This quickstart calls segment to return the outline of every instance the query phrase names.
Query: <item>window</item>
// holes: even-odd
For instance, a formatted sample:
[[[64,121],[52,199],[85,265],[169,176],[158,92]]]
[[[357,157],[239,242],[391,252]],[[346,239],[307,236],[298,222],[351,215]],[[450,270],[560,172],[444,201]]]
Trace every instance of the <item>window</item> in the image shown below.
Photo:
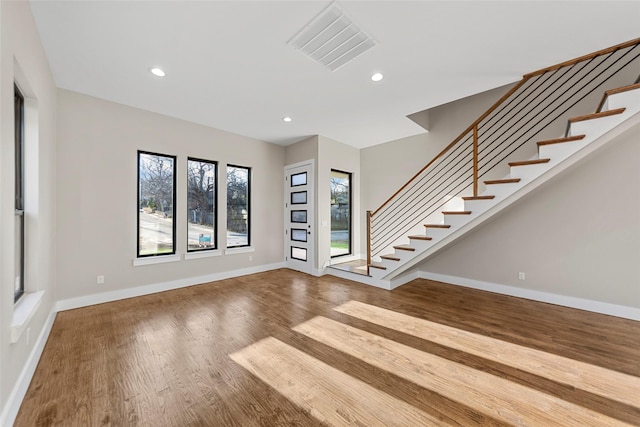
[[[333,257],[352,254],[351,246],[352,238],[351,227],[352,221],[351,216],[352,212],[351,205],[351,174],[346,172],[331,170],[330,181],[331,209],[331,256]]]
[[[250,245],[250,168],[238,166],[228,165],[227,168],[227,248],[238,247]]]
[[[187,182],[188,192],[187,196],[188,240],[188,251],[199,251],[217,248],[216,222],[217,192],[217,162],[188,158],[187,167]]]
[[[138,257],[175,254],[175,195],[176,157],[139,151],[138,156],[138,248],[137,253]]]
[[[25,232],[24,199],[24,98],[18,87],[14,83],[14,111],[15,123],[14,127],[15,141],[15,239],[14,302],[17,302],[24,292],[25,250],[24,252]]]

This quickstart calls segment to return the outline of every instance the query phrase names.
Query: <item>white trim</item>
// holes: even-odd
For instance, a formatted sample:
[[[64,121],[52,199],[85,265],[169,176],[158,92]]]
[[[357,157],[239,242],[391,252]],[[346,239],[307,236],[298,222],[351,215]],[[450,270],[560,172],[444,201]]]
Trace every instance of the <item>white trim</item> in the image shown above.
[[[609,303],[575,297],[556,294],[540,291],[498,284],[471,279],[434,273],[423,271],[418,271],[418,277],[426,279],[476,289],[552,304],[603,314],[634,320],[640,321],[640,308],[625,306]]]
[[[165,255],[146,257],[137,258],[133,259],[133,266],[139,266],[157,264],[163,263],[176,262],[181,260],[181,257],[178,253],[173,255]]]
[[[255,247],[251,246],[245,246],[241,247],[234,247],[225,249],[225,255],[229,255],[243,253],[248,253],[255,252]]]
[[[382,280],[373,278],[373,277],[355,273],[334,268],[326,267],[321,275],[329,275],[341,278],[355,282],[360,283],[379,288],[387,290],[392,290],[391,283],[388,281]]]
[[[332,257],[326,262],[325,263],[324,267],[335,265],[342,263],[354,261],[359,260],[363,260],[367,258],[363,258],[360,254],[352,255],[354,254],[350,254],[348,255],[341,255],[336,257]]]
[[[171,290],[236,277],[278,269],[287,267],[283,263],[270,264],[242,269],[212,274],[147,285],[131,288],[117,290],[62,300],[56,302],[56,311],[62,311],[124,299]]]
[[[11,339],[10,341],[12,344],[17,342],[31,319],[39,307],[45,292],[44,290],[41,291],[24,293],[20,300],[15,304],[13,314],[11,326]]]
[[[217,249],[215,250],[204,250],[200,251],[188,252],[184,254],[184,260],[190,260],[195,259],[215,257],[220,256],[222,255],[222,251]]]
[[[11,426],[14,422],[32,379],[41,356],[48,338],[56,316],[56,311],[51,311],[43,326],[40,334],[34,344],[34,346],[28,357],[24,366],[6,402],[4,409],[0,415],[0,425],[5,426]]]

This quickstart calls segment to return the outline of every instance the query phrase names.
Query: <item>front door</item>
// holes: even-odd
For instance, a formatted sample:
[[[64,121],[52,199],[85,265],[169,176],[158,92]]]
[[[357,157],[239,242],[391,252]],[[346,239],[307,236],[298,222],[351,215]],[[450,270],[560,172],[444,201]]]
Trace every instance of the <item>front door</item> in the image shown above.
[[[285,167],[285,237],[285,258],[287,267],[311,275],[314,262],[314,237],[315,232],[314,221],[314,209],[313,180],[314,164],[312,160]]]

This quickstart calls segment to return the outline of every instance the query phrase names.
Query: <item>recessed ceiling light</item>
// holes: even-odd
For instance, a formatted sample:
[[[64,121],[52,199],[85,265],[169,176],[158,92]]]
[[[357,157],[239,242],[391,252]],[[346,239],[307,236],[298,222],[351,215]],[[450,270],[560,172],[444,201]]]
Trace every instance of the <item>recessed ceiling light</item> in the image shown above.
[[[149,71],[153,74],[158,77],[163,77],[166,75],[165,71],[160,68],[156,67],[154,67],[149,69]]]
[[[377,82],[381,81],[384,77],[381,73],[374,73],[371,77],[371,79],[373,82]]]
[[[286,116],[282,118],[283,121],[288,123],[291,122],[292,122],[292,118],[288,116]]]

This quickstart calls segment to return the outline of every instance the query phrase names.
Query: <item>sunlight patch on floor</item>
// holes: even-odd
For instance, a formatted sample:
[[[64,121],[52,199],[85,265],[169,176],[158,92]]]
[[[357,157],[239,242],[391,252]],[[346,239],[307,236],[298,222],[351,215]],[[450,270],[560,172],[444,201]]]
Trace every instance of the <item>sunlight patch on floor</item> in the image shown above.
[[[636,377],[608,369],[534,349],[422,319],[356,301],[349,301],[333,310],[350,316],[422,339],[491,360],[595,394],[633,406],[640,408],[640,380]]]
[[[271,336],[230,355],[230,358],[304,410],[320,421],[332,426],[356,425],[371,426],[404,426],[441,425],[445,423],[401,400],[395,398],[318,360],[311,356],[272,337]]]
[[[584,426],[623,425],[627,424],[586,408],[504,379],[416,349],[324,317],[316,317],[292,329],[296,331],[340,351],[439,394],[476,410],[490,417],[515,425],[549,425]]]

